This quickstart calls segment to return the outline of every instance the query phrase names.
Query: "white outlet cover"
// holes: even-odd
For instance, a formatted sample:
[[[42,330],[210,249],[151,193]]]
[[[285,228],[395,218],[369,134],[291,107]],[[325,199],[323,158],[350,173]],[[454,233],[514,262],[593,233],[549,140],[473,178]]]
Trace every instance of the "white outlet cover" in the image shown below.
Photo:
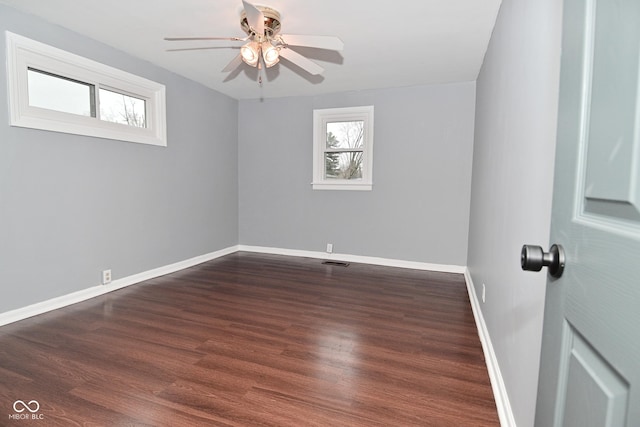
[[[102,280],[103,284],[108,284],[112,281],[111,278],[111,270],[104,270],[102,273]]]

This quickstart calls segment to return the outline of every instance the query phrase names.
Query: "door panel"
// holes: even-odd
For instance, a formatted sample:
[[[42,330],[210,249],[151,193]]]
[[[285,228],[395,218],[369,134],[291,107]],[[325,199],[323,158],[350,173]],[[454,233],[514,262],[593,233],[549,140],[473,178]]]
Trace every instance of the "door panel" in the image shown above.
[[[628,401],[629,385],[609,363],[572,328],[567,324],[565,328],[568,352],[562,359],[564,363],[561,369],[561,377],[566,379],[559,394],[562,409],[557,418],[563,420],[560,425],[568,427],[572,426],[581,427],[604,427],[624,425],[627,411]]]
[[[536,412],[536,427],[640,426],[640,240],[640,0],[564,0],[563,36],[556,160],[552,217],[551,242],[563,245],[566,253],[565,275],[558,279],[549,278],[547,286],[540,374]]]
[[[640,189],[637,172],[640,153],[639,81],[640,53],[640,18],[640,2],[624,1],[589,1],[586,10],[584,32],[585,63],[584,76],[586,83],[584,96],[587,104],[587,134],[584,141],[588,146],[584,189],[585,193],[584,210],[589,213],[638,222],[640,218]]]

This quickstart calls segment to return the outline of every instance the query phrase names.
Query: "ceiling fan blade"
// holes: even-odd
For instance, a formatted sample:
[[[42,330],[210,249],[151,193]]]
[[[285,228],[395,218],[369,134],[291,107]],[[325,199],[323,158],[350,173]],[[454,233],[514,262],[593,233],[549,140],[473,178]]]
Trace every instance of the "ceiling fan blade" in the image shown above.
[[[281,35],[277,38],[281,39],[285,45],[287,45],[316,48],[340,51],[344,49],[344,44],[340,38],[333,36],[298,35],[286,34],[288,35]]]
[[[222,72],[229,72],[233,70],[239,66],[242,62],[242,58],[240,53],[237,56],[232,59],[233,60],[226,65],[222,70]]]
[[[169,52],[190,51],[201,50],[208,50],[229,49],[234,47],[222,46],[215,46],[211,47],[201,47],[181,48],[177,48],[167,49],[164,51]]]
[[[249,37],[244,38],[234,37],[165,37],[164,40],[169,41],[195,41],[214,40],[237,41],[246,41]]]
[[[284,58],[308,72],[313,75],[317,75],[322,73],[324,69],[315,63],[305,57],[294,51],[286,48],[281,48],[279,54],[280,52],[280,57]]]
[[[247,16],[247,21],[250,27],[254,30],[256,34],[260,36],[264,36],[264,16],[263,12],[250,3],[249,3],[244,0],[243,1],[244,8]]]

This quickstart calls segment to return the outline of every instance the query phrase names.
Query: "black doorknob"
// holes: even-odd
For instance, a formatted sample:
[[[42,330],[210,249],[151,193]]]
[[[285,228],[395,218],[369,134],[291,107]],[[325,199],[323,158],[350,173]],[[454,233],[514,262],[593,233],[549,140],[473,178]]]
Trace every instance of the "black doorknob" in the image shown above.
[[[546,265],[549,269],[549,274],[553,277],[560,278],[563,272],[565,264],[565,256],[564,251],[561,245],[553,244],[548,252],[544,252],[541,246],[527,245],[523,245],[521,253],[521,266],[523,270],[530,271],[539,271]]]

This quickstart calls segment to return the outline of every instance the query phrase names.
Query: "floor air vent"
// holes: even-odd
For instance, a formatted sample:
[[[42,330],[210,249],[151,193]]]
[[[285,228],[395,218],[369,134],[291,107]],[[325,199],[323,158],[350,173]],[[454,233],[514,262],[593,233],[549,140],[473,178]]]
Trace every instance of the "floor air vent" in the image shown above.
[[[336,266],[345,267],[349,266],[349,263],[340,261],[332,261],[326,260],[328,261],[323,261],[322,264]]]

